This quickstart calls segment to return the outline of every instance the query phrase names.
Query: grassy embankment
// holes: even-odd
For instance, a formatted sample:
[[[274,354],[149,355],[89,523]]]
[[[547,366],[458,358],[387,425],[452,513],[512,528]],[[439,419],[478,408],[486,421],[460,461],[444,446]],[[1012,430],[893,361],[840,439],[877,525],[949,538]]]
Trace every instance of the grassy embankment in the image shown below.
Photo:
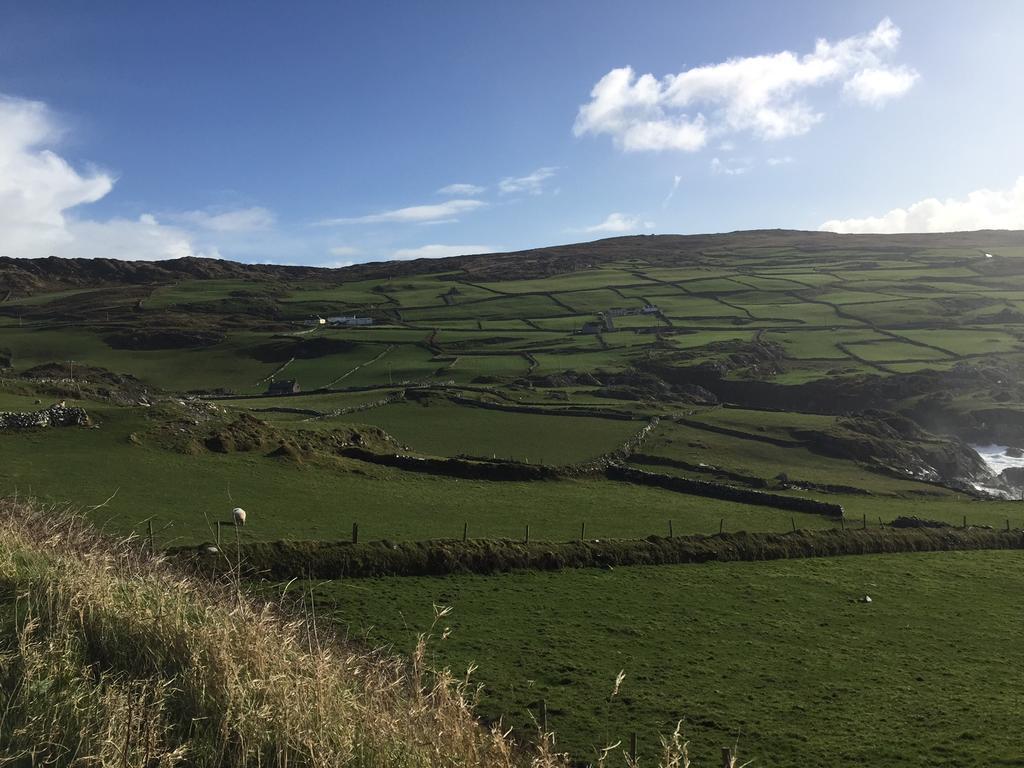
[[[0,762],[16,766],[228,767],[237,766],[555,766],[559,759],[542,749],[534,756],[516,751],[499,730],[480,728],[471,711],[471,685],[425,669],[423,643],[407,662],[340,640],[310,612],[296,621],[273,606],[243,595],[237,586],[201,582],[181,576],[162,562],[142,556],[138,540],[117,542],[98,538],[80,519],[9,501],[0,502],[0,742]]]

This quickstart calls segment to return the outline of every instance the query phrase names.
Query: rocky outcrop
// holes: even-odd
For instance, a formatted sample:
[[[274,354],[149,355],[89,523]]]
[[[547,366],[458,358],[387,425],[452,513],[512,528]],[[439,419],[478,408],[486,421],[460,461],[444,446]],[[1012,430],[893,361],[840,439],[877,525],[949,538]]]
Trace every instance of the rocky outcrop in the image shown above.
[[[959,487],[973,487],[976,483],[988,484],[993,481],[992,473],[979,455],[962,440],[948,436],[939,437],[924,431],[915,422],[896,414],[883,411],[869,411],[853,417],[839,419],[833,428],[825,431],[807,430],[792,430],[793,436],[805,442],[811,450],[830,457],[854,461],[917,479]]]
[[[67,407],[58,403],[43,410],[32,412],[0,412],[0,429],[6,430],[40,428],[63,426],[87,426],[91,423],[88,414],[84,409],[77,407]]]

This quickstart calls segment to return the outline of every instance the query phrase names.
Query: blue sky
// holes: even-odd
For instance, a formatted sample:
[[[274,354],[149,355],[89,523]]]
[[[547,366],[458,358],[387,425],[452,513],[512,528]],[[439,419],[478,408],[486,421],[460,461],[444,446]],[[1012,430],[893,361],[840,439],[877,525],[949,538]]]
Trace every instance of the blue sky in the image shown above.
[[[487,250],[510,250],[638,232],[689,233],[768,227],[862,231],[924,231],[989,227],[1024,228],[1024,87],[1024,3],[948,2],[677,2],[97,3],[2,2],[0,31],[0,255],[162,258],[193,253],[249,261],[330,264]]]

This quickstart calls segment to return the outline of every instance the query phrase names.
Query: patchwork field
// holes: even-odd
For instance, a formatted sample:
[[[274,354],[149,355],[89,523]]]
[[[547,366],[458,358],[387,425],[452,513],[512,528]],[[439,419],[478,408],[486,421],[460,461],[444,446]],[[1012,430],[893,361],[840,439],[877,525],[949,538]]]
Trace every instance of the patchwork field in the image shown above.
[[[718,236],[621,238],[523,253],[323,270],[209,262],[105,265],[103,271],[0,260],[0,412],[0,493],[75,505],[112,534],[153,532],[158,546],[209,544],[236,505],[248,510],[248,524],[220,532],[241,542],[347,541],[357,523],[359,541],[461,543],[461,538],[564,542],[727,532],[776,532],[909,525],[1024,529],[1024,472],[994,472],[972,445],[1014,470],[1024,462],[1024,244],[1017,233],[845,238],[821,233],[761,232]],[[433,620],[433,605],[452,607],[450,638],[430,643],[436,661],[459,669],[479,661],[483,715],[513,725],[525,738],[542,699],[559,742],[585,763],[599,747],[639,734],[643,763],[651,762],[658,738],[682,719],[704,763],[726,742],[765,765],[1013,765],[1020,753],[1011,719],[1024,694],[1015,669],[1022,557],[1016,552],[949,552],[814,560],[343,581],[305,585],[346,632],[406,652]],[[30,426],[56,403],[85,410],[84,426]],[[608,698],[620,669],[627,675],[616,697]],[[355,317],[368,324],[349,328],[336,319]]]

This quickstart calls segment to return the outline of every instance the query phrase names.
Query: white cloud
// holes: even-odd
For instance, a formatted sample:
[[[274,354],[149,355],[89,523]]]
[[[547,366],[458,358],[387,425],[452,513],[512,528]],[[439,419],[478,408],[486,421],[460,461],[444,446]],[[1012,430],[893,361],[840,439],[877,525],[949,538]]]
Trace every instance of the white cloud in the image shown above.
[[[345,257],[359,255],[360,251],[358,248],[350,246],[336,246],[329,248],[329,253],[334,256],[341,257]]]
[[[700,150],[712,135],[747,132],[768,140],[804,134],[824,117],[801,96],[809,89],[842,80],[845,92],[857,101],[877,106],[908,91],[919,76],[910,67],[886,65],[886,60],[899,44],[900,30],[886,17],[871,32],[831,42],[819,38],[812,53],[798,55],[790,51],[732,59],[657,78],[651,73],[639,75],[629,66],[611,70],[596,83],[591,92],[591,100],[580,107],[573,129],[576,136],[608,134],[623,151]]]
[[[654,223],[649,221],[643,221],[638,217],[632,216],[617,212],[613,212],[607,216],[605,220],[599,224],[585,228],[585,231],[591,233],[619,233],[634,232],[643,229],[650,229],[654,227]]]
[[[205,210],[198,210],[168,215],[171,220],[189,224],[205,230],[224,233],[236,233],[266,230],[272,227],[275,222],[274,214],[266,208],[258,207],[230,210],[220,210],[216,212]]]
[[[54,254],[65,257],[86,258],[116,258],[134,260],[158,260],[198,256],[212,258],[221,258],[217,248],[210,246],[199,252],[195,246],[191,234],[178,228],[161,224],[150,214],[144,214],[137,219],[113,219],[104,221],[74,220],[68,222],[67,230],[71,237],[70,242]]]
[[[780,156],[778,157],[770,157],[765,160],[766,164],[770,166],[778,166],[793,163],[795,159],[791,156]]]
[[[735,176],[746,174],[750,169],[750,165],[748,161],[723,161],[716,157],[710,161],[710,167],[713,174]]]
[[[215,248],[199,254],[189,233],[181,229],[164,225],[148,214],[135,219],[87,220],[72,216],[72,209],[100,200],[110,192],[116,181],[111,174],[93,168],[82,174],[50,149],[60,138],[62,130],[44,103],[0,95],[0,255],[19,257],[43,257],[53,255],[68,257],[101,257],[135,259],[161,259],[195,255],[217,255]]]
[[[493,253],[498,249],[489,245],[453,245],[432,244],[413,248],[397,249],[391,257],[396,260],[409,260],[423,258],[440,258],[456,256],[489,253]]]
[[[450,221],[456,221],[459,214],[470,212],[486,206],[483,201],[468,199],[453,199],[442,203],[413,206],[357,217],[334,218],[321,221],[320,225],[331,225],[357,223],[437,223],[443,220]]]
[[[436,194],[456,196],[465,196],[470,197],[479,195],[486,191],[486,187],[468,183],[454,183],[438,189]]]
[[[899,67],[890,69],[878,68],[866,68],[853,75],[844,85],[844,93],[865,104],[877,107],[883,106],[886,102],[904,95],[915,83],[919,78],[919,73],[906,67]]]
[[[930,198],[914,203],[906,208],[897,208],[875,217],[840,219],[829,220],[821,225],[820,230],[842,233],[899,233],[946,232],[985,229],[1024,229],[1024,176],[1020,176],[1009,190],[980,189],[969,193],[966,198],[941,200]]]
[[[505,194],[522,193],[537,195],[542,193],[545,182],[556,174],[558,167],[542,167],[523,177],[507,177],[501,180],[498,185],[501,192]]]

